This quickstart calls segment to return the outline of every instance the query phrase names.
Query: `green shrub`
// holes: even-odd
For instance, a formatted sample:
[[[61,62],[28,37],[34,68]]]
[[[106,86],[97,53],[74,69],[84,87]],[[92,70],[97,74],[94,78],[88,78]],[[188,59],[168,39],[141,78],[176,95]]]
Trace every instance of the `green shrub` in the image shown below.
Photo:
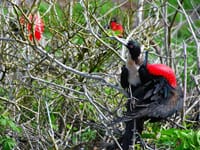
[[[0,148],[2,148],[4,150],[10,150],[14,148],[16,144],[16,143],[15,139],[7,135],[6,134],[7,130],[10,130],[8,131],[12,130],[14,132],[20,133],[21,129],[22,128],[20,128],[15,124],[13,120],[12,120],[8,117],[4,115],[0,115],[0,129],[1,127],[0,136]]]
[[[177,150],[196,150],[200,149],[200,131],[188,130],[182,130],[171,128],[173,129],[163,130],[160,132],[160,136],[158,140],[157,141],[158,146],[164,145],[169,148],[171,148]]]

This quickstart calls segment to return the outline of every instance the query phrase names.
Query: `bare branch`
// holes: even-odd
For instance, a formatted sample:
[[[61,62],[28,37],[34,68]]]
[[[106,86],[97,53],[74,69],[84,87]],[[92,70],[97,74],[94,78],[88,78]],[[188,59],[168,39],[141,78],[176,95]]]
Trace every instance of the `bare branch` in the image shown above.
[[[183,42],[184,57],[184,92],[183,90],[184,94],[183,99],[183,104],[182,119],[182,123],[184,123],[185,117],[186,99],[187,99],[186,95],[187,97],[186,93],[187,95],[187,48],[185,42]]]
[[[200,74],[200,44],[199,40],[198,40],[196,35],[192,26],[193,23],[190,17],[186,12],[181,3],[179,0],[177,0],[178,3],[180,7],[183,12],[183,13],[185,16],[189,26],[191,32],[195,41],[197,49],[196,51],[197,53],[197,61],[198,71]]]

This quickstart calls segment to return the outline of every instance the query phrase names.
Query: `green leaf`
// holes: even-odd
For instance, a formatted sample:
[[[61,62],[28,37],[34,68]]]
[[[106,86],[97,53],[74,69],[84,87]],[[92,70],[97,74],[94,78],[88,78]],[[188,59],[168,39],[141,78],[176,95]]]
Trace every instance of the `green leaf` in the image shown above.
[[[200,147],[200,130],[199,130],[196,135],[197,143]]]
[[[0,128],[2,129],[3,128],[8,129],[6,128],[10,128],[14,131],[18,132],[18,134],[21,130],[22,129],[18,127],[13,121],[14,120],[12,120],[6,116],[2,116],[4,115],[0,116]]]
[[[0,116],[0,126],[1,126],[5,127],[7,124],[7,120],[2,116]]]
[[[4,136],[0,138],[0,149],[2,147],[3,150],[11,150],[15,147],[16,143],[14,139],[7,136]]]
[[[155,139],[156,137],[156,135],[152,133],[143,133],[142,136],[142,138],[151,138]]]
[[[79,109],[82,110],[83,110],[84,106],[84,104],[80,102],[79,105]]]
[[[19,127],[11,120],[8,120],[8,124],[10,128],[14,131],[19,132],[21,131]]]

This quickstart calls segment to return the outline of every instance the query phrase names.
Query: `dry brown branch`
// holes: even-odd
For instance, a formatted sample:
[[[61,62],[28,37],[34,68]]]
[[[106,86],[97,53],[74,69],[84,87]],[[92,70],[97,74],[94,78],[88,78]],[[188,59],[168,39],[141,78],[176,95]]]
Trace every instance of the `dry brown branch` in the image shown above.
[[[187,92],[187,49],[186,44],[187,43],[183,42],[184,57],[184,87],[183,94],[184,92],[183,99],[183,104],[182,119],[182,123],[184,123],[185,117],[186,100],[187,96],[186,98],[187,94],[186,96]]]

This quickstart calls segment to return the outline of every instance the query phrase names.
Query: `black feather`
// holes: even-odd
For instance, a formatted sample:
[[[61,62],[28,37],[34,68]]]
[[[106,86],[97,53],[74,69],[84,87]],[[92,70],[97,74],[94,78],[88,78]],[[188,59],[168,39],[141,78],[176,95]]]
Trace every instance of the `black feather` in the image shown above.
[[[166,117],[170,117],[170,116],[178,111],[182,108],[181,105],[183,100],[183,96],[182,93],[179,88],[175,89],[176,88],[171,88],[167,83],[166,79],[164,78],[159,78],[161,77],[158,78],[151,82],[152,84],[138,86],[136,91],[141,91],[139,92],[143,95],[137,95],[136,98],[140,97],[140,99],[136,102],[136,107],[132,108],[132,112],[127,114],[127,117],[124,117],[130,119],[130,118],[134,119],[143,118],[149,119],[154,118],[165,119]],[[147,106],[142,108],[137,106],[142,106],[140,105]],[[156,88],[157,92],[151,92],[155,90]],[[159,91],[158,89],[157,85],[162,87],[159,87]],[[133,95],[135,95],[134,91],[133,90]],[[153,84],[153,83],[157,82],[157,84]],[[165,84],[162,83],[164,82]]]
[[[151,90],[147,91],[143,98],[144,99],[146,99],[150,97],[151,95],[152,97],[152,94],[154,90],[155,89],[149,89]]]
[[[152,80],[153,78],[154,77],[150,74],[149,74],[148,70],[147,70],[145,65],[143,64],[142,64],[139,69],[140,70],[138,70],[141,82],[144,84],[147,82]]]
[[[154,92],[153,90],[153,94],[159,93],[157,92],[161,89],[161,85],[160,87],[157,83],[155,86]]]
[[[125,65],[121,68],[121,73],[120,80],[121,86],[125,89],[127,89],[129,86],[128,77],[129,79],[129,74],[128,70]]]
[[[143,131],[144,120],[140,119],[136,119],[136,120],[131,120],[127,122],[126,123],[125,133],[124,134],[122,138],[122,145],[121,145],[123,150],[127,150],[129,149],[129,145],[132,145],[132,139],[131,141],[134,132],[133,129],[134,124],[137,124],[136,125],[136,129],[138,129],[138,131],[141,135],[142,129]],[[135,121],[135,123],[133,122]]]

